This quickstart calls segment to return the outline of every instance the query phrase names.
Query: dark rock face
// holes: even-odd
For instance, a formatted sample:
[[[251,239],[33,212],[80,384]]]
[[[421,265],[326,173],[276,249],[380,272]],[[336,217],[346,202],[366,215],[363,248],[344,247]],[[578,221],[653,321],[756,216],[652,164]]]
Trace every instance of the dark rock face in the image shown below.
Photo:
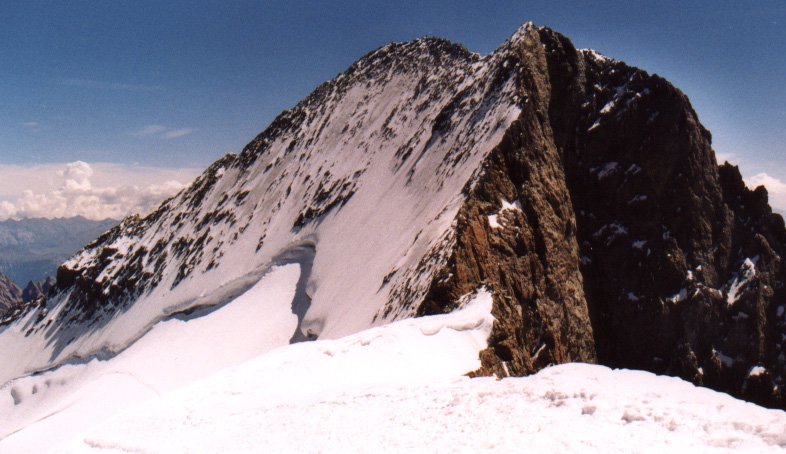
[[[520,41],[523,70],[531,102],[520,120],[537,117],[524,128],[530,140],[511,144],[499,173],[492,155],[487,175],[495,187],[481,183],[463,211],[474,212],[475,197],[488,201],[486,212],[493,211],[495,200],[518,196],[526,208],[508,220],[519,225],[515,242],[485,241],[489,230],[474,226],[463,228],[459,218],[460,245],[451,270],[493,268],[495,275],[457,276],[467,282],[490,282],[499,293],[500,282],[517,281],[516,285],[504,286],[494,309],[499,320],[491,339],[493,353],[483,356],[485,372],[498,372],[497,363],[508,362],[511,374],[527,373],[546,364],[533,361],[532,333],[560,333],[564,336],[546,336],[546,363],[592,358],[593,346],[599,362],[615,367],[635,368],[673,375],[766,405],[783,408],[786,404],[782,388],[786,362],[783,351],[786,317],[781,258],[786,250],[786,232],[783,219],[769,208],[764,187],[747,190],[736,167],[716,163],[709,132],[701,126],[686,96],[663,79],[588,51],[577,51],[567,39],[543,27]],[[543,330],[543,321],[583,306],[588,310],[592,324],[579,331],[561,326]],[[559,304],[539,315],[527,310],[538,298],[516,286],[531,282],[536,295],[551,294]],[[551,266],[548,251],[560,231],[565,232],[556,261],[562,265],[580,263],[580,276],[574,279],[571,266]],[[537,255],[536,266],[526,269],[515,260]],[[507,175],[519,173],[531,178],[506,185]],[[530,179],[537,173],[550,175],[545,186]],[[469,288],[456,282],[454,293]],[[595,342],[587,342],[584,335],[592,332]],[[462,254],[479,248],[484,253]],[[579,324],[582,317],[568,317]],[[575,289],[583,282],[583,293]]]
[[[771,406],[784,406],[781,386],[785,368],[780,335],[783,331],[783,270],[779,261],[786,245],[783,219],[770,210],[765,189],[747,190],[737,169],[727,165],[717,167],[709,133],[701,125],[687,98],[665,80],[617,62],[574,50],[566,39],[544,28],[539,32],[546,46],[553,92],[549,115],[563,160],[575,210],[587,302],[592,318],[599,361],[615,367],[639,368],[674,375]]]

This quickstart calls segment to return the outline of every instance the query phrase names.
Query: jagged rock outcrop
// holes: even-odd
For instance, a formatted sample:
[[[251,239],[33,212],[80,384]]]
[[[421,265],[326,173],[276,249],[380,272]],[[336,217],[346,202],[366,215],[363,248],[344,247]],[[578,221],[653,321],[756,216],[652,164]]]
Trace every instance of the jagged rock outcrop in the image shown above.
[[[575,51],[567,39],[543,28],[539,34],[545,46],[552,88],[549,116],[562,157],[575,210],[584,282],[600,362],[618,367],[638,368],[674,375],[771,406],[786,406],[782,390],[786,362],[782,351],[784,271],[780,264],[786,241],[783,219],[769,208],[765,189],[747,190],[737,169],[727,165],[717,167],[709,132],[702,127],[686,96],[662,78],[587,51]]]
[[[483,367],[481,373],[494,373],[500,376],[529,374],[551,364],[575,361],[595,362],[596,358],[590,323],[577,256],[575,217],[561,159],[549,123],[544,121],[549,101],[548,75],[545,71],[546,62],[534,27],[524,27],[506,43],[510,67],[517,73],[521,96],[526,99],[519,117],[511,126],[501,142],[484,160],[480,178],[468,192],[467,200],[457,216],[456,245],[445,269],[438,273],[419,313],[423,315],[451,309],[445,305],[482,284],[494,289],[495,304],[494,314],[497,319],[488,350],[482,353]]]
[[[765,189],[747,190],[736,168],[716,165],[709,132],[702,127],[686,96],[663,79],[588,50],[576,50],[568,39],[550,30],[528,24],[484,58],[448,41],[431,38],[389,45],[370,53],[276,120],[238,155],[230,154],[213,164],[194,184],[145,217],[129,217],[59,268],[56,287],[47,298],[3,322],[28,338],[44,337],[50,349],[31,359],[29,368],[120,350],[157,320],[205,305],[218,304],[297,247],[314,251],[295,338],[334,337],[401,318],[451,311],[482,285],[493,291],[495,323],[487,350],[482,352],[480,374],[523,375],[557,362],[586,361],[671,374],[771,406],[786,407],[782,389],[786,327],[781,259],[786,247],[783,219],[769,210]]]
[[[22,291],[22,302],[27,303],[32,302],[48,293],[50,289],[54,287],[55,281],[50,277],[48,277],[41,281],[29,281],[28,283]]]
[[[686,97],[665,80],[591,51],[577,51],[565,37],[544,28],[526,32],[520,43],[521,67],[527,67],[529,106],[542,123],[528,124],[523,132],[530,139],[505,147],[502,166],[491,155],[483,181],[470,196],[457,225],[459,247],[444,275],[452,277],[436,281],[421,314],[439,312],[439,305],[480,282],[492,282],[499,298],[496,308],[498,323],[484,358],[484,372],[522,374],[565,359],[551,353],[555,344],[586,352],[596,350],[600,363],[674,375],[768,405],[783,407],[784,356],[783,255],[786,240],[783,219],[769,208],[765,189],[747,190],[736,167],[716,165],[709,132],[701,126]],[[565,327],[541,328],[551,314],[586,307],[592,318],[593,342],[588,343]],[[560,263],[580,263],[579,279],[547,262],[561,253]],[[481,214],[494,212],[504,220],[484,224]],[[546,291],[557,295],[553,308],[543,304]],[[527,283],[532,282],[525,292],[507,282]],[[563,240],[550,254],[546,245]],[[509,185],[510,175],[526,175]],[[520,206],[510,210],[510,200],[517,200]],[[553,216],[556,207],[564,214]]]

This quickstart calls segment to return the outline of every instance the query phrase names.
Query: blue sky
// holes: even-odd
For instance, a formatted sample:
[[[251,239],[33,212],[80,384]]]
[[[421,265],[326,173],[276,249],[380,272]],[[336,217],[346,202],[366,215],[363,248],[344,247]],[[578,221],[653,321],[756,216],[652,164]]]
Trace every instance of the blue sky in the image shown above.
[[[713,132],[715,150],[741,164],[746,176],[766,173],[769,178],[786,180],[786,1],[692,1],[626,2],[552,1],[442,2],[412,1],[286,1],[39,1],[31,1],[0,4],[0,171],[22,167],[48,169],[77,160],[91,163],[95,174],[107,163],[146,169],[183,169],[188,176],[228,151],[238,151],[282,110],[291,106],[322,82],[335,76],[363,54],[388,42],[433,34],[463,43],[472,50],[487,54],[525,21],[550,26],[571,38],[577,47],[588,47],[664,76],[689,95],[703,123]],[[0,200],[13,198],[13,189],[0,186]]]

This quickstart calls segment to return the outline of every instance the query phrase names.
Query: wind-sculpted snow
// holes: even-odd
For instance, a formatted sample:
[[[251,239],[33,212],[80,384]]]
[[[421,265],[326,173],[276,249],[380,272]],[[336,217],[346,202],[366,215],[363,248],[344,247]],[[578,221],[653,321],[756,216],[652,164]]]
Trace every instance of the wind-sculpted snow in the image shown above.
[[[500,380],[492,378],[460,379],[399,384],[393,381],[350,388],[326,386],[322,393],[303,397],[289,394],[275,396],[267,391],[276,374],[255,375],[252,368],[234,371],[232,380],[239,391],[226,400],[226,389],[217,381],[202,383],[182,394],[150,403],[88,432],[61,450],[66,453],[94,453],[110,449],[142,453],[185,451],[193,452],[250,451],[301,452],[315,450],[325,453],[362,452],[571,452],[624,453],[637,452],[776,453],[786,451],[786,416],[781,412],[768,410],[707,389],[698,389],[682,380],[638,371],[614,370],[598,365],[568,364],[548,368],[533,376]]]

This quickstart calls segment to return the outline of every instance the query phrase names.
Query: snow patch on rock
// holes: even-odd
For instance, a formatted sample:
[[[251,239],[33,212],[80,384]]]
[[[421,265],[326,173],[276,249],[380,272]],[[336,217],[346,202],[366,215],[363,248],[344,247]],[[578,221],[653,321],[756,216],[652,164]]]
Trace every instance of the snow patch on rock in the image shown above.
[[[513,211],[522,212],[522,207],[520,201],[516,200],[515,199],[512,203],[502,198],[501,202],[501,206],[500,210],[495,213],[488,216],[488,220],[490,228],[498,229],[504,226],[500,223],[501,216],[504,217],[504,212],[509,211]]]
[[[739,271],[734,275],[727,285],[727,295],[726,300],[728,305],[731,306],[735,304],[748,284],[756,275],[756,264],[758,261],[758,256],[751,258],[746,258],[740,267]]]

